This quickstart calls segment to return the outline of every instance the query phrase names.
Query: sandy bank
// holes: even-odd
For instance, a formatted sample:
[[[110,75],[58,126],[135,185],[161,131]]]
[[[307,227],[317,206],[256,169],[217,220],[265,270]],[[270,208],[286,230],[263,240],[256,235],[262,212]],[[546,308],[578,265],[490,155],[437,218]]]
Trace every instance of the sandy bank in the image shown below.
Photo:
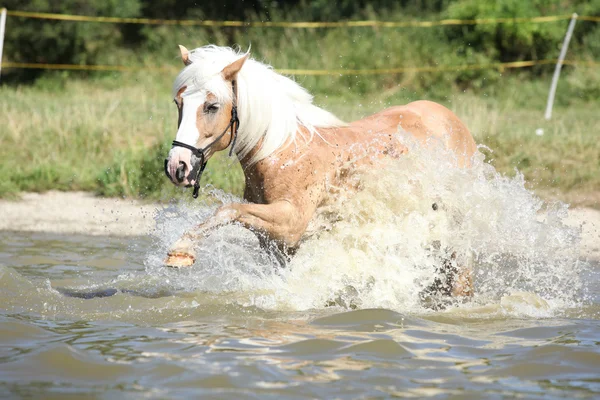
[[[149,233],[154,226],[154,215],[163,206],[143,203],[139,201],[96,197],[92,194],[83,192],[52,192],[42,193],[25,193],[19,201],[0,200],[0,230],[6,230],[103,235],[143,235]],[[576,208],[571,210],[568,221],[570,225],[582,227],[582,256],[600,260],[600,211],[588,208]]]
[[[99,198],[90,193],[82,192],[63,192],[51,191],[42,194],[34,193],[25,193],[19,201],[0,200],[0,230],[28,231],[101,235],[116,235],[123,236],[148,234],[154,226],[154,215],[161,206],[146,204],[138,201],[113,198]]]

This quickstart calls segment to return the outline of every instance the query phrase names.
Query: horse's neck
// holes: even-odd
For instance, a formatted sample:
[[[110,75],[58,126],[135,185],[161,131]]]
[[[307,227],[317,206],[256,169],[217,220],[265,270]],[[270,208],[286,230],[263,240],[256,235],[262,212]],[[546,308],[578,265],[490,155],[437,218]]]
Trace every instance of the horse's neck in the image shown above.
[[[244,195],[243,196],[246,201],[260,204],[264,203],[264,190],[260,190],[265,186],[263,184],[265,177],[269,175],[269,171],[266,167],[263,162],[260,162],[252,164],[246,163],[242,160],[240,161],[244,175],[245,183]],[[247,160],[251,159],[252,155],[248,155],[243,159]]]
[[[307,144],[304,138],[307,137],[308,133],[302,128],[300,129],[304,130],[296,135],[296,143],[286,143],[271,155],[255,163],[250,163],[254,156],[260,149],[264,139],[259,140],[256,146],[247,154],[241,158],[238,156],[245,178],[246,187],[244,193],[244,199],[256,203],[264,203],[264,184],[265,180],[275,179],[283,164],[290,161],[293,156],[290,152],[295,153],[296,145],[301,146]]]
[[[256,163],[252,164],[251,161],[260,149],[263,143],[263,139],[260,139],[256,145],[243,157],[241,157],[239,153],[237,153],[238,159],[245,173],[246,173],[247,169],[249,171],[254,169],[252,168],[258,164],[259,163]]]

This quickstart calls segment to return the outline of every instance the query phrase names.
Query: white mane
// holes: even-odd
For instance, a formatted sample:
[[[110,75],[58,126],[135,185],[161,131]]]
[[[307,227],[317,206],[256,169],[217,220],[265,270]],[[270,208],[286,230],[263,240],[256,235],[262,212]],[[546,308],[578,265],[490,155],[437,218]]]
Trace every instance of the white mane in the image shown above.
[[[240,123],[235,151],[240,159],[247,155],[262,140],[262,145],[249,161],[251,165],[269,156],[285,145],[294,142],[299,128],[304,127],[310,134],[308,140],[312,140],[317,128],[345,126],[345,124],[332,114],[312,104],[313,97],[302,87],[290,79],[277,73],[269,66],[249,58],[238,73],[238,96],[237,100]],[[185,94],[203,90],[213,93],[219,102],[231,101],[232,97],[231,85],[219,74],[223,68],[244,55],[230,48],[210,45],[190,51],[189,58],[192,63],[183,69],[176,79],[173,87],[174,97],[183,85],[188,86]]]

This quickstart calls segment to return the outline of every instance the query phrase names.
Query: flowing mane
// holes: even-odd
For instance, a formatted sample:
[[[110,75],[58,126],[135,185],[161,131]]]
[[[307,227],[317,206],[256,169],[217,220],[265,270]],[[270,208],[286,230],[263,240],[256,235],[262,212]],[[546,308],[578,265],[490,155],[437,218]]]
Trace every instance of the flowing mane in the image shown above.
[[[311,140],[317,132],[316,128],[338,127],[347,125],[330,113],[312,104],[313,97],[303,88],[292,80],[273,71],[272,67],[249,58],[238,74],[238,97],[237,101],[240,124],[236,146],[236,151],[240,159],[244,157],[262,141],[261,145],[250,161],[251,165],[269,156],[285,145],[295,141],[300,128],[304,128],[311,136],[306,140]],[[232,100],[231,86],[223,78],[220,73],[223,68],[245,54],[226,47],[210,45],[192,50],[189,54],[190,64],[183,69],[174,82],[173,91],[175,96],[182,86],[187,86],[185,94],[190,94],[199,91],[208,91],[215,95],[220,102]]]

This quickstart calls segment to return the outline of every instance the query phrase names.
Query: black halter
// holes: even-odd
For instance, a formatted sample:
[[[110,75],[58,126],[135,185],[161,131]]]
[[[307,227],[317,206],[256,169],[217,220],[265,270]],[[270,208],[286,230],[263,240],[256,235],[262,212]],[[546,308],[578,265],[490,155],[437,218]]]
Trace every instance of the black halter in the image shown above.
[[[233,154],[235,144],[239,127],[239,120],[237,110],[237,98],[236,81],[232,80],[232,87],[233,94],[232,101],[232,108],[230,122],[221,134],[214,140],[202,149],[200,149],[185,143],[174,140],[172,143],[172,147],[183,147],[188,149],[201,161],[197,164],[201,167],[197,170],[194,185],[193,198],[197,198],[200,186],[200,180],[207,163],[205,159],[205,152],[209,149],[216,143],[221,140],[224,135],[231,129],[231,136],[230,141],[227,147],[230,147],[229,157]],[[168,159],[165,159],[165,173],[171,180],[167,167]],[[192,174],[196,168],[192,168]]]

